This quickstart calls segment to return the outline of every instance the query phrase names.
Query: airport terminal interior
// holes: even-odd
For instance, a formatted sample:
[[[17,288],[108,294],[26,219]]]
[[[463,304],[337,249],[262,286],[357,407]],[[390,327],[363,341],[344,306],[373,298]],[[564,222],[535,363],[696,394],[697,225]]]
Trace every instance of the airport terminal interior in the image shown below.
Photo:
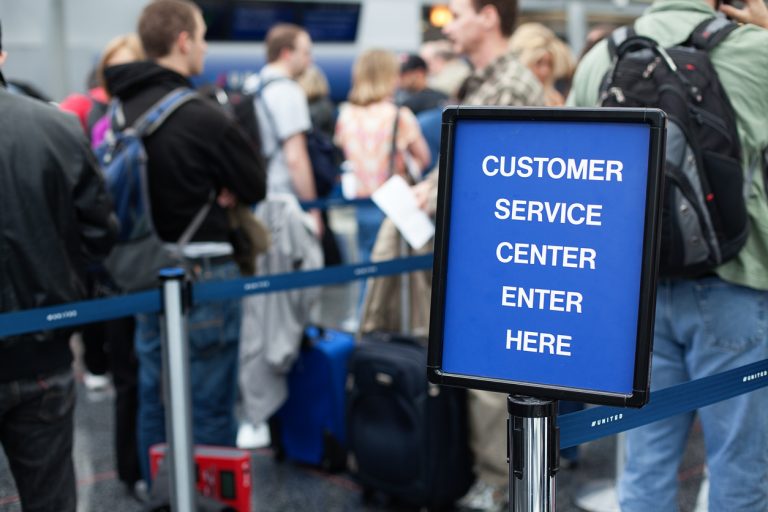
[[[198,0],[208,23],[208,57],[206,71],[195,81],[195,85],[233,83],[262,66],[265,59],[264,33],[272,22],[286,18],[300,19],[316,24],[313,57],[329,78],[331,99],[336,104],[347,98],[353,60],[369,47],[382,47],[399,54],[416,53],[422,43],[442,38],[441,30],[450,14],[445,0],[336,0],[332,3],[312,0]],[[85,92],[85,80],[105,43],[116,35],[132,31],[146,0],[0,0],[3,47],[10,55],[3,71],[6,77],[34,87],[56,103],[72,92]],[[269,434],[262,429],[257,439],[239,452],[251,462],[248,480],[250,509],[236,512],[409,512],[418,510],[396,502],[381,494],[369,495],[347,468],[335,471],[278,457],[269,440]],[[88,386],[81,336],[75,333],[71,341],[77,390],[75,413],[74,456],[78,498],[77,512],[140,512],[146,510],[146,487],[126,487],[117,476],[114,442],[115,387],[109,382]],[[578,459],[562,458],[556,481],[556,512],[619,512],[614,483],[623,465],[623,436],[619,434],[591,441],[578,447]],[[630,23],[652,4],[652,0],[520,0],[520,23],[539,22],[550,28],[566,43],[574,59],[581,52],[590,29],[606,25],[619,26]],[[322,287],[310,324],[352,333],[359,328],[360,280]],[[696,419],[678,475],[680,512],[706,512],[707,478],[704,441],[700,423]],[[346,205],[330,207],[327,219],[341,251],[342,265],[361,263],[356,248],[357,227],[354,207]],[[4,452],[0,449],[0,512],[20,512],[22,508]],[[568,296],[568,307],[581,312],[581,299]],[[582,269],[595,262],[582,255]],[[244,417],[239,403],[237,416]]]

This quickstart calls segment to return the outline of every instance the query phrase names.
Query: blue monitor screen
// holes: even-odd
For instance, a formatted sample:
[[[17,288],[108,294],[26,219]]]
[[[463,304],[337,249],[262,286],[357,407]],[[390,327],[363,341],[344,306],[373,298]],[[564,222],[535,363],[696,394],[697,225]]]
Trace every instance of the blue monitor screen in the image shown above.
[[[354,42],[356,39],[361,7],[359,3],[326,3],[279,1],[253,2],[242,1],[223,2],[199,1],[208,27],[207,37],[208,41],[249,41],[260,42],[264,40],[269,28],[278,23],[292,23],[303,27],[315,42]]]

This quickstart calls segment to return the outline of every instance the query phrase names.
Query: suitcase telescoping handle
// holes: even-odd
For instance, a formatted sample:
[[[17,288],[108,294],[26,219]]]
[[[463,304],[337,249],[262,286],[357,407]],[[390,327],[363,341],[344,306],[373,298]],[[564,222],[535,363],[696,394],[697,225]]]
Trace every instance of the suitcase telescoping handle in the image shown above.
[[[313,345],[313,340],[319,340],[325,338],[325,328],[321,326],[314,325],[310,325],[305,328],[303,332],[300,346],[300,350],[305,350],[311,348]]]

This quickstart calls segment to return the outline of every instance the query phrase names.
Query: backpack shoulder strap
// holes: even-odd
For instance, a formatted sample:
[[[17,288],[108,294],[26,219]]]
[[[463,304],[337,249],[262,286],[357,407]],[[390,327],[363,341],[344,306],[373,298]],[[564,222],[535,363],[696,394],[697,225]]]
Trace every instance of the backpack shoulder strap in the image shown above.
[[[291,79],[287,77],[278,77],[267,78],[266,80],[260,79],[258,86],[253,94],[254,98],[258,100],[266,116],[268,122],[277,140],[278,144],[277,143],[278,149],[273,154],[268,156],[266,160],[271,160],[280,148],[284,145],[285,140],[280,137],[277,129],[277,125],[274,116],[264,100],[262,94],[264,89],[273,83]]]
[[[175,245],[178,250],[182,252],[184,247],[189,243],[204,221],[211,209],[216,198],[215,192],[212,189],[207,200],[207,201],[195,215],[180,236]]]
[[[685,44],[701,50],[709,52],[732,33],[739,25],[723,16],[718,15],[705,20],[695,27]]]
[[[168,93],[154,104],[133,123],[132,127],[139,136],[143,137],[151,135],[161,124],[181,106],[191,100],[197,98],[197,93],[193,90],[187,87],[180,87]]]
[[[635,36],[637,34],[632,26],[626,25],[618,28],[613,31],[607,39],[608,41],[608,49],[611,60],[617,57],[619,47],[628,39]]]

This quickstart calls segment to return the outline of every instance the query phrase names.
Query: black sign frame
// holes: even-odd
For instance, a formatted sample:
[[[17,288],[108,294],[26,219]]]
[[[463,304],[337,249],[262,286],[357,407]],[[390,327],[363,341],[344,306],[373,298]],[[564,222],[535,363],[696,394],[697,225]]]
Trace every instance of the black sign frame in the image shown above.
[[[428,358],[428,380],[436,384],[530,396],[546,399],[583,401],[588,403],[638,408],[646,404],[650,395],[650,377],[660,238],[666,127],[667,114],[657,109],[626,109],[614,108],[592,109],[555,108],[480,107],[449,106],[443,110],[438,188],[438,195],[431,304]],[[632,394],[625,394],[506,380],[445,372],[442,365],[446,277],[449,263],[448,256],[455,130],[456,123],[462,120],[622,123],[647,124],[650,128],[650,137],[641,265],[640,288],[638,292],[638,316]]]

